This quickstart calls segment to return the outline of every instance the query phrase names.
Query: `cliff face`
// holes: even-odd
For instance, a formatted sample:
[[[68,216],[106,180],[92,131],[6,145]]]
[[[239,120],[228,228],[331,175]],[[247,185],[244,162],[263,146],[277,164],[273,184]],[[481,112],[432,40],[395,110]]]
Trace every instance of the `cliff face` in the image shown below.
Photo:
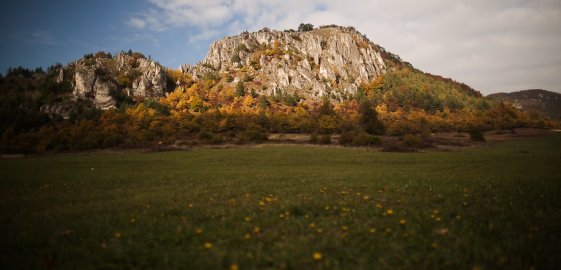
[[[103,110],[113,108],[117,105],[119,98],[124,96],[135,97],[146,97],[151,98],[163,96],[166,86],[167,77],[164,68],[156,62],[145,58],[141,54],[135,53],[121,53],[114,57],[110,57],[106,55],[87,56],[70,65],[66,68],[66,72],[73,72],[71,83],[73,87],[73,94],[75,99],[87,100],[92,101],[96,107]]]
[[[326,94],[354,93],[360,83],[369,81],[386,72],[386,66],[377,47],[352,28],[336,27],[326,27],[305,32],[283,31],[271,31],[267,29],[252,33],[245,32],[239,35],[225,38],[213,43],[206,58],[200,63],[193,67],[185,67],[184,71],[192,74],[195,79],[200,79],[206,73],[212,71],[230,74],[234,76],[234,83],[241,79],[242,74],[262,83],[263,87],[258,90],[265,94],[273,94],[277,91],[297,92],[301,96],[309,98],[319,98]]]

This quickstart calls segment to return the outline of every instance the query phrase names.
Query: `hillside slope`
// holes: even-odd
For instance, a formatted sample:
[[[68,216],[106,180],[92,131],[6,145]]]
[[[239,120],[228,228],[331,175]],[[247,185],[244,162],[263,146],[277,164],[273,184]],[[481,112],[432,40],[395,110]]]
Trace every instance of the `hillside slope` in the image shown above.
[[[546,117],[553,119],[561,119],[561,94],[541,89],[532,89],[528,90],[524,90],[507,93],[498,93],[489,95],[488,97],[497,100],[509,103],[519,109],[529,112],[539,113]]]

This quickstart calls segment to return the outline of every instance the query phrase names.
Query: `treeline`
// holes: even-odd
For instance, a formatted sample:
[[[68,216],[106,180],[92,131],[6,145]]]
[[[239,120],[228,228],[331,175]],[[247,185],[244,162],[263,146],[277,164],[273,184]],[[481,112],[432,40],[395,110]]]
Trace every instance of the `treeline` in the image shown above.
[[[310,133],[312,143],[327,143],[332,134],[339,134],[339,143],[345,145],[375,145],[381,142],[379,135],[400,136],[405,142],[414,143],[432,132],[447,131],[470,131],[474,134],[489,129],[509,130],[519,127],[550,127],[556,124],[518,110],[509,105],[480,97],[447,80],[440,80],[408,68],[398,69],[361,86],[357,92],[338,100],[326,96],[320,100],[306,100],[294,93],[279,90],[272,95],[262,95],[263,85],[249,76],[234,74],[243,79],[234,84],[231,74],[221,75],[216,72],[197,81],[189,76],[173,70],[168,71],[168,78],[177,84],[175,90],[158,100],[135,99],[135,103],[122,103],[118,110],[98,111],[90,102],[74,103],[75,109],[68,119],[54,116],[50,117],[40,111],[42,105],[69,99],[71,88],[62,81],[56,84],[57,68],[53,67],[46,72],[40,71],[13,70],[0,80],[0,115],[2,122],[0,129],[0,153],[61,152],[120,147],[150,147],[155,145],[245,143],[266,141],[268,133]]]

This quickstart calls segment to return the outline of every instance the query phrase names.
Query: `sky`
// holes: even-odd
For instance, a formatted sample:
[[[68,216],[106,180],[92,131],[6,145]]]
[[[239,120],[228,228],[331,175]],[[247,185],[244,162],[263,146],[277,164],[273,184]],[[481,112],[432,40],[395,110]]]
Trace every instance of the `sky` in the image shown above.
[[[371,40],[422,70],[466,83],[484,94],[539,88],[561,93],[561,0],[555,0],[366,0],[158,0],[100,0],[94,1],[78,0],[28,0],[10,1],[2,0],[0,7],[0,71],[4,74],[9,67],[45,68],[56,63],[64,64],[78,59],[87,53],[102,51],[114,53],[130,49],[144,53],[167,67],[176,68],[181,64],[194,64],[204,59],[212,42],[225,36],[238,34],[243,31],[255,31],[266,27],[279,30],[296,29],[300,23],[311,23],[316,26],[332,24],[353,26]]]

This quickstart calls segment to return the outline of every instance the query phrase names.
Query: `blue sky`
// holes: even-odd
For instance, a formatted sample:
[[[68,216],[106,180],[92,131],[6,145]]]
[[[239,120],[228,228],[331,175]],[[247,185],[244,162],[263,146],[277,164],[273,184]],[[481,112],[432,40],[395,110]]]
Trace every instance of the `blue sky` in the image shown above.
[[[22,0],[2,4],[0,11],[0,60],[0,71],[5,72],[8,67],[22,66],[33,68],[39,66],[45,67],[58,62],[65,64],[87,53],[103,50],[113,53],[130,49],[142,52],[168,67],[175,68],[184,63],[193,64],[203,59],[211,42],[224,36],[237,34],[245,30],[253,31],[265,27],[282,30],[297,27],[300,22],[309,22],[317,26],[327,24],[351,25],[374,41],[424,71],[449,77],[468,84],[485,94],[539,87],[561,93],[561,0],[493,0],[460,0],[452,1],[430,0],[307,0],[116,0],[112,1]]]
[[[206,53],[210,41],[189,44],[187,37],[192,30],[188,26],[166,29],[166,31],[155,31],[139,29],[130,25],[127,20],[151,6],[148,2],[136,1],[73,1],[65,0],[43,1],[24,0],[8,3],[2,5],[0,19],[2,27],[0,31],[2,38],[0,45],[0,71],[5,72],[7,68],[16,66],[35,67],[39,66],[46,67],[57,62],[66,63],[77,59],[87,53],[103,50],[114,53],[123,50],[133,49],[151,56],[166,66],[175,67],[182,63],[198,62]]]

